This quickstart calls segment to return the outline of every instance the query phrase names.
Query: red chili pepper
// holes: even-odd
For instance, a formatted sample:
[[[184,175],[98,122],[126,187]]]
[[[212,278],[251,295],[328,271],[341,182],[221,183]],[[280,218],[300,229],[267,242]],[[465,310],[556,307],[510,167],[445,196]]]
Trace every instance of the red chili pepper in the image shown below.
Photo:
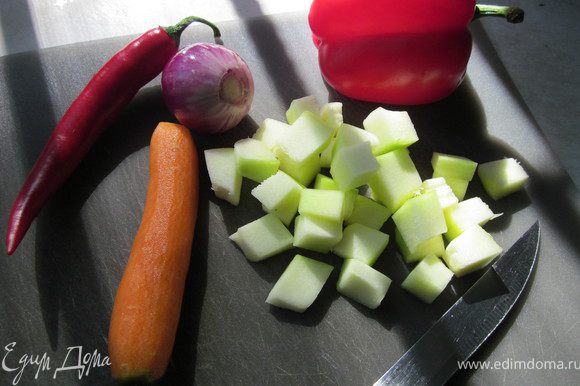
[[[158,27],[146,32],[113,56],[92,78],[66,112],[53,131],[39,158],[34,165],[16,199],[11,211],[7,229],[6,247],[9,255],[13,253],[21,241],[32,222],[46,202],[72,173],[102,132],[117,116],[141,88],[161,72],[166,64],[178,51],[180,35],[187,26],[193,22],[200,22],[211,27],[216,38],[220,37],[220,30],[207,20],[192,16],[171,27]]]
[[[519,8],[495,6],[475,5],[475,0],[440,0],[435,2],[431,0],[314,0],[310,8],[309,22],[313,35],[313,40],[318,49],[320,69],[325,80],[340,93],[355,99],[389,104],[406,105],[430,103],[446,97],[456,89],[464,77],[472,46],[472,38],[467,28],[471,20],[483,16],[501,16],[513,23],[522,22],[524,12]]]

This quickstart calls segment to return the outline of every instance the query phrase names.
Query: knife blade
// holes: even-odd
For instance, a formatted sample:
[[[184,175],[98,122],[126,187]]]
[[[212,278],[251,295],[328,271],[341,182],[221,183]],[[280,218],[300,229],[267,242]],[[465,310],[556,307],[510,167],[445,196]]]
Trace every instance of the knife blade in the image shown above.
[[[539,222],[535,222],[522,237],[491,266],[488,270],[423,336],[377,381],[374,385],[442,385],[455,373],[461,361],[466,361],[490,336],[511,310],[523,291],[536,264],[539,247],[540,233]],[[492,280],[502,288],[499,294],[485,296]]]

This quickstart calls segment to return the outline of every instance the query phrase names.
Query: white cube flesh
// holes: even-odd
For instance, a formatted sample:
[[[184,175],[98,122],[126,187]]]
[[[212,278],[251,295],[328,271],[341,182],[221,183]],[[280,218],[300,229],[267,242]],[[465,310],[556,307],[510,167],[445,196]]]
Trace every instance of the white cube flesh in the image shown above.
[[[333,151],[333,147],[335,142],[335,138],[331,138],[331,139],[328,146],[321,152],[320,159],[320,163],[321,167],[330,168],[332,160]]]
[[[375,146],[378,142],[378,137],[372,133],[355,126],[349,124],[343,123],[339,128],[337,132],[333,150],[333,158],[338,152],[341,148],[350,146],[366,142],[370,143],[371,147]]]
[[[256,198],[269,210],[273,210],[279,208],[281,205],[286,204],[288,199],[296,202],[296,208],[300,197],[300,193],[303,188],[297,181],[282,171],[278,171],[276,174],[265,180],[253,189],[252,189],[251,194]]]
[[[295,218],[294,237],[293,245],[300,248],[325,253],[329,252],[343,237],[342,222],[331,221],[306,215],[300,215]]]
[[[276,119],[266,118],[262,123],[252,137],[261,141],[272,151],[275,151],[275,149],[282,140],[284,135],[286,134],[290,127],[287,123],[275,120]]]
[[[225,200],[234,205],[238,205],[240,198],[242,178],[238,168],[235,152],[233,148],[219,148],[215,149],[204,150],[204,155],[212,189],[217,197]]]
[[[487,193],[495,200],[502,198],[523,188],[528,180],[528,175],[518,161],[513,158],[508,158],[481,164],[478,169],[478,174]]]
[[[458,236],[449,243],[443,256],[443,258],[449,268],[453,271],[456,276],[460,277],[487,266],[494,259],[501,254],[502,248],[496,243],[491,235],[478,225],[473,225]]]
[[[366,184],[374,175],[378,169],[379,165],[372,152],[369,142],[363,142],[350,146],[341,148],[338,152],[334,153],[331,165],[330,172],[337,184],[339,189],[344,191],[356,188]]]
[[[387,246],[389,241],[389,235],[364,225],[355,223],[347,226],[343,232],[342,240],[332,248],[333,253],[345,259],[357,259],[368,265],[373,265]]]
[[[314,185],[314,189],[325,190],[339,190],[336,182],[331,178],[321,174],[317,174]],[[357,189],[353,189],[344,192],[345,194],[345,201],[344,206],[343,219],[347,218],[351,215],[354,208],[354,204],[359,191]]]
[[[447,177],[456,178],[468,181],[471,181],[475,172],[477,167],[477,163],[465,157],[434,152],[431,162],[434,171],[433,173],[433,177]]]
[[[343,265],[337,285],[337,290],[343,295],[371,309],[376,309],[381,303],[385,297],[392,280],[382,273],[362,262],[355,259],[346,259]]]
[[[261,202],[264,210],[268,213],[275,213],[287,227],[290,224],[297,211],[300,198],[300,194],[303,188],[299,183],[282,171],[278,171],[276,174],[265,180],[251,191],[251,194]]]
[[[255,262],[260,261],[291,248],[293,243],[293,236],[288,230],[277,216],[273,214],[266,214],[266,215],[239,228],[235,233],[230,236],[230,239],[238,245],[248,260]]]
[[[266,302],[274,306],[298,312],[303,312],[311,306],[318,296],[333,269],[331,265],[300,255],[296,255],[285,270],[272,289],[267,297]]]
[[[345,192],[333,190],[304,189],[301,193],[298,210],[300,214],[315,216],[324,219],[337,222],[343,222],[345,199]]]
[[[423,181],[421,188],[421,192],[424,193],[431,191],[435,191],[438,197],[442,208],[444,209],[454,205],[460,202],[453,192],[451,188],[443,177],[437,177],[439,178],[434,178]]]
[[[389,211],[394,212],[400,208],[406,200],[412,197],[414,193],[418,190],[422,182],[418,172],[406,149],[398,149],[376,157],[380,167],[367,184],[371,187],[373,194]]]
[[[260,182],[273,175],[277,172],[280,162],[264,143],[256,139],[251,138],[248,138],[237,141],[234,145],[237,160],[238,168],[242,176],[257,182]]]
[[[289,157],[282,151],[278,148],[276,155],[280,162],[279,169],[285,172],[301,184],[305,186],[309,185],[315,177],[320,171],[320,158],[318,154],[316,154],[302,162],[296,162]]]
[[[471,226],[476,224],[482,226],[494,218],[498,217],[480,197],[475,197],[461,202],[444,210],[444,213],[448,230],[445,235],[448,241],[452,240],[464,231]]]
[[[437,196],[435,192],[429,192],[413,198],[409,200],[396,212],[392,216],[395,224],[411,254],[414,254],[421,243],[436,236],[446,232],[447,228],[443,212]]]
[[[320,107],[315,97],[310,95],[304,97],[293,100],[290,105],[286,113],[287,122],[290,124],[294,123],[302,114],[306,111],[310,112],[314,114],[319,114]]]
[[[378,136],[379,142],[373,148],[374,155],[380,155],[395,149],[407,147],[418,141],[418,136],[409,115],[406,111],[392,111],[379,107],[370,113],[363,122],[364,129]]]
[[[460,202],[464,199],[470,181],[458,178],[450,177],[445,176],[447,177],[444,177],[447,183],[450,187],[451,188],[453,193],[457,198]]]
[[[413,294],[426,303],[431,304],[445,289],[453,277],[453,272],[447,268],[443,262],[436,255],[429,255],[422,260],[410,273],[402,283],[401,287]]]
[[[320,154],[330,142],[333,134],[332,129],[325,125],[318,116],[308,111],[306,111],[294,122],[278,144],[279,148],[288,158],[297,163],[301,163],[313,156],[320,156]]]
[[[334,180],[332,178],[322,174],[318,174],[315,179],[314,185],[314,189],[325,190],[339,190],[338,186]]]
[[[323,122],[333,130],[335,135],[339,127],[343,124],[342,103],[338,102],[329,102],[322,106],[320,110],[320,116]]]
[[[401,236],[397,228],[395,234],[395,239],[400,251],[403,256],[405,262],[409,264],[419,261],[429,255],[443,256],[445,251],[445,247],[442,235],[438,235],[419,243],[412,254]]]
[[[297,213],[297,210],[295,210],[290,207],[286,206],[282,206],[282,207],[278,209],[272,210],[267,209],[266,207],[262,205],[262,210],[267,213],[271,213],[277,216],[282,222],[286,227],[289,227]]]
[[[345,219],[347,224],[359,223],[374,229],[380,229],[391,215],[391,212],[386,207],[367,197],[357,194],[351,215]]]

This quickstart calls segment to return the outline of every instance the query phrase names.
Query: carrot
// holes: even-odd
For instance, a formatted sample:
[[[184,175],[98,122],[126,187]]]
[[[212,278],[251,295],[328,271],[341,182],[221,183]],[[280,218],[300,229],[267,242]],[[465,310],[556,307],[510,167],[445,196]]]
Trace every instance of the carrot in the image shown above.
[[[115,379],[153,381],[163,376],[170,360],[176,333],[187,272],[189,265],[198,204],[198,158],[194,142],[188,129],[181,125],[170,123],[159,123],[152,136],[150,150],[150,177],[143,217],[131,250],[127,265],[116,295],[110,324],[108,344],[112,375]]]

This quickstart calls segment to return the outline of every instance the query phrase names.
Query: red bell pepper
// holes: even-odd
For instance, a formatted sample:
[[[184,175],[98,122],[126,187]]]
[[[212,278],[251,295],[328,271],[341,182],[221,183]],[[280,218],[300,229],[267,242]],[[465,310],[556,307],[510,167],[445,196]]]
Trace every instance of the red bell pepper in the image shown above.
[[[117,53],[95,74],[58,123],[21,189],[13,205],[8,222],[6,241],[7,254],[11,255],[17,247],[34,219],[48,200],[72,173],[105,128],[116,118],[119,113],[133,98],[139,89],[161,73],[165,65],[178,51],[180,35],[185,28],[195,20],[211,27],[216,38],[220,36],[220,30],[207,20],[190,15],[174,26],[154,28],[144,33]]]
[[[325,80],[340,93],[355,99],[395,105],[410,105],[430,103],[446,97],[458,87],[464,77],[472,46],[472,37],[467,27],[472,19],[483,16],[501,16],[513,23],[522,22],[524,13],[520,8],[493,6],[475,5],[475,0],[440,0],[435,2],[431,0],[314,0],[310,8],[309,22],[318,51],[320,69]]]

